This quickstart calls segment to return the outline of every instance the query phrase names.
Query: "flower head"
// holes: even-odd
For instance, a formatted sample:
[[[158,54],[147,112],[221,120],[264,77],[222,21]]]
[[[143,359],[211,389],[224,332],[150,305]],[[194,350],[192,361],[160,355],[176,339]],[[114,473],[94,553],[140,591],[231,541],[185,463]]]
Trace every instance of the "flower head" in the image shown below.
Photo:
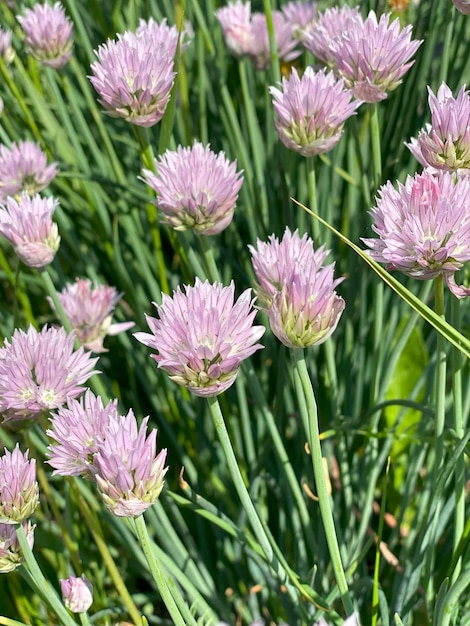
[[[319,13],[315,23],[307,26],[302,35],[302,40],[305,47],[321,62],[330,68],[333,68],[335,64],[332,49],[336,39],[349,30],[350,25],[353,21],[362,19],[359,12],[359,7],[351,8],[346,5],[340,8],[336,7],[326,9],[323,13]]]
[[[470,257],[470,179],[463,177],[455,179],[451,173],[443,172],[437,177],[425,170],[422,174],[407,178],[405,185],[399,183],[396,190],[390,181],[380,188],[375,206],[371,211],[374,221],[372,228],[379,238],[363,239],[364,243],[370,248],[370,256],[377,261],[386,264],[389,269],[397,270],[420,280],[431,279],[441,274],[453,294],[459,298],[470,295],[470,289],[456,285],[454,275]]]
[[[462,86],[456,98],[454,98],[450,88],[443,82],[436,95],[428,86],[429,96],[429,106],[431,111],[432,121],[419,134],[417,139],[412,139],[408,146],[411,152],[424,167],[431,167],[437,170],[455,171],[461,174],[470,175],[470,92],[466,90],[466,85]]]
[[[470,15],[470,0],[452,0],[452,1],[455,6],[457,10],[466,15]]]
[[[412,28],[409,24],[402,31],[398,18],[389,23],[391,14],[383,14],[378,22],[375,12],[371,11],[366,20],[356,19],[351,20],[349,27],[332,45],[332,52],[337,73],[345,79],[346,86],[352,89],[355,97],[359,100],[371,103],[381,101],[387,97],[387,92],[396,88],[401,82],[402,78],[415,61],[409,61],[421,44],[421,40],[411,40],[411,32]]]
[[[312,67],[307,68],[301,78],[294,67],[290,77],[282,79],[281,90],[271,86],[269,90],[273,98],[273,104],[276,114],[275,125],[280,138],[285,146],[298,152],[304,156],[312,156],[329,151],[336,145],[342,136],[344,121],[353,114],[360,103],[351,101],[352,95],[349,90],[344,89],[343,79],[336,80],[332,72],[327,73],[323,70],[315,73]]]
[[[51,220],[58,203],[54,198],[43,198],[38,195],[31,197],[24,191],[18,201],[11,197],[7,197],[5,208],[0,208],[0,232],[14,247],[16,254],[25,265],[40,270],[52,262],[59,247],[60,241],[57,224]]]
[[[344,308],[344,300],[335,293],[334,288],[344,279],[333,280],[334,263],[324,267],[323,263],[328,253],[322,246],[315,252],[312,240],[305,235],[301,239],[297,231],[292,234],[287,227],[281,243],[272,235],[268,243],[258,241],[258,249],[249,246],[258,283],[257,290],[265,310],[268,313],[271,329],[277,338],[288,347],[306,347],[320,344],[327,340],[334,331]]]
[[[87,611],[91,606],[93,601],[92,586],[90,582],[83,573],[81,577],[69,576],[69,578],[60,580],[61,592],[65,606],[73,613],[82,613]]]
[[[159,315],[159,319],[147,316],[147,320],[152,334],[138,332],[134,335],[138,341],[158,351],[158,355],[152,355],[159,367],[165,369],[173,381],[188,388],[195,395],[207,397],[220,394],[234,383],[241,362],[263,346],[256,343],[264,333],[264,326],[253,326],[255,314],[250,289],[244,291],[236,301],[233,281],[227,288],[218,283],[212,284],[196,279],[195,286],[185,286],[185,293],[179,287],[172,297],[163,293],[161,306],[155,305]]]
[[[316,19],[317,13],[316,1],[292,0],[281,8],[282,13],[289,24],[292,28],[294,37],[298,38],[303,41],[305,34],[314,24]]]
[[[23,563],[24,557],[16,533],[16,526],[11,524],[6,524],[0,523],[0,573],[9,573],[15,569]],[[22,525],[27,538],[28,543],[31,549],[34,544],[34,532],[35,526],[28,521],[24,521]]]
[[[35,459],[28,460],[28,450],[23,454],[17,444],[12,453],[5,449],[4,455],[0,457],[0,524],[18,524],[29,518],[36,508],[39,502],[39,488],[36,479],[36,463]]]
[[[0,57],[4,60],[5,64],[9,65],[14,60],[15,56],[15,52],[12,46],[12,30],[0,28]]]
[[[39,332],[32,325],[27,332],[16,329],[10,341],[6,340],[0,351],[0,411],[5,421],[27,419],[35,417],[41,413],[61,406],[70,398],[77,397],[83,390],[82,386],[96,371],[92,370],[97,360],[80,348],[74,352],[74,335],[66,333],[63,328],[58,329],[45,327]]]
[[[236,162],[230,162],[222,151],[217,155],[210,150],[210,146],[205,147],[200,143],[196,143],[190,148],[178,147],[177,152],[167,151],[155,162],[157,173],[144,169],[144,179],[158,194],[156,204],[162,213],[165,221],[177,230],[194,229],[198,234],[213,235],[219,233],[229,225],[232,220],[234,209],[243,180],[242,172],[236,172]]]
[[[42,4],[37,4],[31,9],[25,9],[24,16],[16,16],[25,33],[25,42],[29,52],[38,61],[47,66],[58,69],[64,66],[71,59],[73,44],[73,24],[66,15],[61,3],[57,2],[52,6],[46,3]]]
[[[238,58],[247,55],[252,47],[251,14],[251,3],[240,0],[236,0],[225,7],[216,10],[215,15],[222,28],[226,45],[230,53]]]
[[[32,195],[46,188],[58,172],[57,164],[53,163],[48,166],[46,156],[38,144],[28,141],[22,141],[17,144],[13,143],[10,148],[0,144],[0,201],[4,201],[9,196],[14,196],[25,190],[31,196]]]
[[[157,455],[156,450],[156,442],[157,432],[154,428],[147,437],[147,427],[148,417],[144,418],[139,429],[134,414],[131,409],[126,416],[119,416],[109,421],[105,438],[101,442],[97,453],[94,457],[95,479],[106,507],[114,514],[121,517],[134,517],[140,515],[156,501],[162,491],[165,475],[169,468],[164,466],[168,450],[162,449]]]
[[[92,84],[100,96],[99,101],[106,113],[113,117],[121,117],[131,123],[148,128],[160,121],[168,104],[175,75],[173,71],[174,57],[178,35],[176,29],[168,28],[165,21],[160,27],[152,21],[145,24],[142,20],[136,33],[127,31],[115,40],[108,40],[106,44],[99,46],[97,53],[98,61],[90,65],[93,75],[89,77]]]
[[[181,38],[176,26],[169,26],[165,17],[161,23],[156,22],[151,16],[148,21],[140,18],[138,27],[135,34],[138,38],[151,39],[156,48],[164,47],[170,57],[174,58],[177,51],[178,40],[180,37],[180,51],[183,52],[188,46],[190,42],[188,38],[189,34],[187,30],[182,31]],[[122,37],[133,39],[133,35],[129,31]]]
[[[116,420],[118,416],[117,400],[111,401],[104,407],[100,397],[96,397],[89,389],[80,400],[69,398],[66,406],[59,407],[56,414],[51,417],[51,427],[46,434],[55,442],[49,446],[49,463],[54,469],[53,474],[65,476],[82,476],[92,478],[95,473],[93,461],[101,443],[105,438],[111,420]]]
[[[256,12],[252,14],[251,32],[252,36],[252,46],[248,53],[249,58],[257,70],[264,70],[269,68],[271,64],[271,55],[267,19],[264,13]],[[301,52],[297,47],[297,41],[294,35],[294,26],[289,22],[281,11],[272,11],[272,17],[275,41],[279,59],[285,62],[291,61],[300,56]]]
[[[134,326],[134,322],[127,322],[112,324],[112,314],[122,295],[118,293],[114,287],[99,285],[93,286],[90,280],[77,278],[75,283],[67,285],[58,295],[59,300],[79,342],[87,349],[97,353],[105,352],[103,345],[104,336],[118,334]],[[54,306],[51,300],[50,305]]]

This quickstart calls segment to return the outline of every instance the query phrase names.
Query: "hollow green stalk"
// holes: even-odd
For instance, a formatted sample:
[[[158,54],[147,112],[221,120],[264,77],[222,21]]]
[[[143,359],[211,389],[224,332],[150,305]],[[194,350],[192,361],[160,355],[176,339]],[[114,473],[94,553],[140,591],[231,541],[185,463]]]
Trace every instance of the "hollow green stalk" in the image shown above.
[[[28,571],[31,585],[38,594],[48,605],[58,618],[63,626],[76,626],[76,622],[71,618],[67,610],[60,600],[55,590],[43,575],[37,563],[33,553],[29,545],[23,526],[19,525],[16,530],[17,537],[24,557],[24,565]]]
[[[213,249],[211,244],[210,237],[202,234],[200,235],[194,234],[197,238],[199,244],[202,251],[203,261],[205,273],[208,279],[212,282],[220,282],[221,280],[217,265],[215,261]]]
[[[313,213],[318,214],[315,166],[314,157],[306,157],[306,169],[308,189],[308,199],[309,207]],[[312,217],[312,228],[313,240],[317,246],[320,239],[319,225],[318,220]],[[301,213],[301,218],[303,221],[305,214],[303,210]],[[302,224],[299,225],[302,229]]]
[[[303,397],[298,398],[301,412],[306,414],[302,418],[303,423],[308,425],[307,435],[311,455],[320,511],[333,569],[345,611],[350,616],[354,611],[354,607],[347,584],[337,538],[324,470],[321,445],[320,441],[316,400],[305,360],[304,350],[300,348],[293,351],[294,374],[302,389]],[[296,390],[299,391],[299,385],[296,385]]]
[[[175,596],[180,596],[179,592],[173,581],[169,578],[167,573],[162,571],[152,547],[150,539],[143,514],[134,519],[136,534],[145,556],[149,567],[149,570],[156,584],[162,599],[172,619],[175,626],[196,626],[196,621],[189,611],[189,607],[185,613],[185,619],[181,613],[180,608],[186,602],[180,597],[178,598],[178,605],[175,600]]]
[[[455,467],[455,496],[454,529],[453,545],[454,555],[458,549],[464,532],[466,514],[465,497],[465,456],[461,455],[457,460]],[[455,432],[458,438],[462,438],[465,433],[465,428],[463,412],[462,393],[462,373],[463,361],[461,353],[455,348],[452,354],[452,365],[453,369],[452,376],[453,406],[452,412]],[[452,325],[457,328],[461,328],[461,315],[460,300],[452,297],[451,306]],[[456,581],[461,571],[462,565],[462,555],[460,555],[455,564],[455,567],[452,573],[452,583]]]

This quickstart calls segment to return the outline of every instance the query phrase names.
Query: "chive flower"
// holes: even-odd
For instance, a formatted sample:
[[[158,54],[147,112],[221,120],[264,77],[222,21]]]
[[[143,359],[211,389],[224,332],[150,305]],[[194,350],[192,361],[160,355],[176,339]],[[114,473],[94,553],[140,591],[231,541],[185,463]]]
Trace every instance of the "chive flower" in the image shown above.
[[[38,144],[30,141],[21,141],[17,144],[12,142],[11,147],[0,145],[0,201],[4,201],[9,196],[17,196],[24,190],[31,196],[46,188],[58,173],[57,163],[47,164],[47,157]]]
[[[36,478],[36,459],[28,459],[29,450],[22,454],[18,443],[12,452],[6,449],[0,459],[0,524],[16,524],[21,523],[32,515],[39,502],[39,488]]]
[[[82,613],[87,611],[92,604],[93,600],[92,586],[90,582],[83,573],[81,577],[70,576],[66,579],[61,579],[60,582],[61,591],[64,604],[72,613]]]
[[[179,286],[171,297],[163,293],[161,306],[155,304],[159,317],[146,316],[151,333],[140,332],[133,335],[138,341],[158,351],[157,355],[151,355],[159,367],[165,370],[173,381],[188,388],[194,395],[206,397],[218,395],[230,387],[235,381],[241,362],[262,347],[258,342],[265,331],[264,327],[253,325],[255,314],[250,288],[243,292],[238,299],[235,299],[235,286],[233,282],[226,287],[218,283],[211,284],[207,281],[203,282],[196,278],[194,286],[185,286],[183,292]]]

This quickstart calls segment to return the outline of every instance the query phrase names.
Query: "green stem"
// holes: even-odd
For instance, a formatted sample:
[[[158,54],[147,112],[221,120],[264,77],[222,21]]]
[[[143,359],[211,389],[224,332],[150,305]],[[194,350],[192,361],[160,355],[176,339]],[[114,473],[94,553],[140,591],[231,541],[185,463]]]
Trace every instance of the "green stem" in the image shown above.
[[[229,471],[234,485],[257,540],[264,554],[266,559],[276,574],[281,584],[285,585],[289,594],[294,601],[298,601],[298,595],[289,582],[289,575],[275,554],[265,529],[258,515],[245,484],[236,459],[217,397],[208,397],[208,403],[218,437],[223,449],[227,462]]]
[[[295,349],[293,353],[294,373],[301,385],[303,393],[303,398],[298,397],[301,411],[307,413],[303,417],[303,422],[308,424],[307,436],[310,449],[320,511],[331,559],[331,562],[346,614],[351,615],[354,611],[354,606],[349,591],[345,575],[337,538],[324,470],[318,422],[317,406],[313,389],[308,372],[303,349]]]
[[[378,105],[376,103],[371,105],[370,126],[372,149],[373,173],[374,178],[373,183],[374,190],[378,188],[381,182],[382,174],[381,145],[380,142],[380,128],[378,116]]]
[[[465,501],[465,455],[463,454],[456,460],[455,473],[455,499],[453,551],[454,549],[454,556],[460,544],[461,539],[464,533],[466,512]],[[464,437],[464,422],[462,398],[462,374],[463,360],[460,352],[454,348],[452,355],[452,363],[453,367],[452,378],[453,402],[453,409],[452,413],[454,422],[454,429],[458,438]],[[461,315],[460,300],[452,297],[451,306],[452,325],[456,328],[461,328]],[[462,556],[460,555],[456,562],[454,570],[452,574],[452,582],[455,582],[459,575],[462,567]]]
[[[267,25],[269,36],[269,40],[271,59],[271,70],[275,86],[276,85],[281,82],[281,73],[279,63],[279,59],[275,37],[271,5],[270,0],[264,0],[263,4],[266,17]]]
[[[61,621],[62,626],[76,626],[76,622],[72,619],[53,588],[43,575],[37,563],[33,553],[29,545],[23,526],[20,524],[16,530],[17,537],[24,557],[26,567],[31,577],[31,582],[36,586],[35,590],[48,605]]]
[[[437,339],[437,357],[435,387],[435,413],[436,417],[435,438],[435,454],[436,472],[438,472],[443,460],[443,436],[445,424],[445,407],[446,385],[446,339],[438,332]],[[444,281],[441,273],[434,281],[435,299],[435,309],[437,314],[445,320],[444,292]]]
[[[134,519],[136,533],[145,556],[151,573],[156,584],[162,599],[172,619],[175,626],[186,626],[191,625],[196,626],[196,622],[189,612],[190,621],[185,621],[177,605],[173,596],[179,593],[173,581],[169,579],[167,574],[162,572],[151,545],[150,539],[143,515],[141,515]],[[170,584],[172,588],[170,593]]]
[[[308,197],[309,207],[313,213],[318,214],[316,187],[316,179],[314,157],[306,157],[307,182],[308,186]],[[320,239],[320,234],[318,221],[312,217],[312,232],[314,242],[317,246]],[[302,210],[302,216],[304,213]]]
[[[221,282],[221,280],[217,265],[215,261],[213,250],[212,246],[210,241],[207,240],[211,237],[202,234],[200,235],[195,235],[197,238],[202,250],[205,263],[205,272],[207,276],[211,282]]]

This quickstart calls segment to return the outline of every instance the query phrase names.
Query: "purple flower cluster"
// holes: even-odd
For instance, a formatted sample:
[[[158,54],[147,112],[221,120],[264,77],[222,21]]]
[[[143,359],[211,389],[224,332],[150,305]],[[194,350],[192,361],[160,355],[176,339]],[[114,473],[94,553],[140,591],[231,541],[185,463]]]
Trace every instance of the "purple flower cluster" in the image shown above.
[[[443,172],[436,176],[432,171],[425,170],[421,175],[409,176],[404,184],[398,183],[397,190],[390,181],[379,189],[376,206],[370,211],[374,219],[372,229],[379,238],[362,239],[369,248],[371,257],[381,263],[385,263],[389,269],[397,270],[420,280],[432,279],[442,275],[451,292],[458,298],[470,295],[470,289],[456,285],[454,275],[470,258],[470,177],[458,177],[448,172]]]
[[[30,196],[46,188],[58,173],[57,163],[47,164],[47,156],[41,149],[39,145],[30,141],[22,141],[17,144],[12,142],[10,149],[4,145],[0,145],[0,201],[5,201],[8,196],[16,196],[25,190]]]
[[[268,27],[265,13],[251,12],[251,3],[237,0],[227,6],[216,10],[215,15],[222,28],[227,47],[231,54],[238,57],[248,56],[257,70],[266,70],[271,65],[271,58]],[[298,24],[291,20],[289,14],[281,11],[272,11],[272,17],[275,41],[279,59],[286,62],[291,61],[298,57],[301,53],[297,48],[297,41],[295,34],[298,30]],[[312,13],[309,8],[308,17]]]
[[[177,152],[167,151],[155,161],[156,173],[147,169],[143,170],[144,180],[157,194],[156,204],[163,216],[165,222],[177,230],[193,229],[198,234],[211,235],[218,234],[229,225],[233,217],[234,209],[243,180],[242,172],[236,172],[236,162],[230,162],[222,151],[217,155],[211,151],[209,146],[204,147],[201,143],[196,142],[191,148],[178,147]]]
[[[85,348],[96,353],[106,352],[103,346],[105,336],[118,334],[132,327],[135,322],[112,323],[112,314],[122,295],[113,287],[102,285],[93,286],[90,280],[77,278],[75,282],[68,285],[57,295],[71,325],[77,339]]]
[[[100,97],[99,101],[108,115],[115,117],[120,117],[133,124],[145,127],[149,127],[160,121],[168,104],[175,75],[173,68],[179,34],[175,26],[169,27],[165,20],[159,25],[152,18],[147,22],[141,20],[136,32],[127,31],[123,34],[118,34],[117,40],[108,40],[106,44],[99,46],[97,53],[98,61],[91,65],[92,75],[90,80]]]
[[[336,294],[335,288],[344,278],[334,280],[333,276],[334,264],[324,265],[328,252],[321,247],[315,251],[312,240],[305,235],[301,238],[297,230],[292,233],[287,227],[281,242],[272,234],[267,243],[257,240],[257,248],[249,245],[253,266],[257,280],[256,291],[262,307],[268,315],[272,332],[285,345],[292,348],[301,348],[320,344],[326,341],[335,330],[345,305],[344,300]]]
[[[66,330],[44,327],[39,333],[32,325],[27,332],[16,329],[10,341],[6,340],[0,351],[0,413],[5,421],[22,420],[38,417],[42,412],[58,408],[70,398],[78,397],[83,391],[83,385],[95,372],[93,368],[97,360],[81,348],[74,351],[74,334],[67,335]]]
[[[94,479],[106,506],[116,516],[138,516],[153,504],[161,493],[168,468],[164,466],[167,452],[165,448],[156,454],[156,442],[157,432],[154,428],[147,437],[147,427],[148,417],[144,418],[139,429],[134,413],[130,410],[126,416],[119,416],[116,399],[104,407],[101,399],[88,391],[80,401],[70,398],[66,407],[61,407],[51,419],[51,428],[46,432],[53,441],[49,448],[49,463],[54,469],[54,474],[66,476],[82,476]]]
[[[391,14],[383,14],[379,20],[372,10],[364,21],[360,15],[358,7],[352,9],[346,6],[341,9],[332,8],[319,15],[317,22],[306,30],[303,39],[305,47],[309,50],[321,61],[334,70],[335,74],[344,79],[345,85],[352,90],[355,97],[361,101],[372,103],[385,99],[388,91],[395,89],[401,82],[402,78],[414,62],[410,60],[423,41],[411,40],[411,26],[401,27],[398,19],[391,21]]]
[[[235,301],[235,287],[233,282],[227,287],[217,283],[213,284],[196,279],[194,286],[184,286],[184,293],[179,287],[171,297],[163,293],[161,307],[155,304],[159,318],[147,316],[147,321],[152,334],[140,332],[134,335],[138,341],[158,351],[157,355],[151,355],[161,369],[166,370],[173,381],[188,388],[194,395],[206,397],[218,395],[230,387],[235,381],[241,362],[262,347],[258,342],[265,330],[263,326],[253,326],[255,312],[250,288],[243,292],[239,298]]]
[[[269,90],[273,98],[273,104],[276,115],[275,125],[281,141],[287,148],[292,149],[307,157],[320,154],[331,150],[339,141],[342,135],[344,123],[355,111],[361,102],[352,101],[352,92],[344,88],[344,83],[342,79],[336,80],[332,72],[327,73],[323,70],[315,73],[312,67],[307,67],[304,73],[300,78],[294,67],[289,78],[283,78],[281,83],[282,91],[272,86]]]
[[[92,586],[84,574],[80,577],[69,576],[69,578],[60,580],[61,591],[65,606],[73,613],[82,613],[87,611],[93,603]]]
[[[62,67],[71,59],[73,44],[73,24],[66,15],[61,3],[57,2],[52,6],[46,3],[42,4],[35,4],[33,8],[24,10],[24,15],[16,16],[23,29],[25,37],[25,43],[30,54],[44,65],[57,69]]]

